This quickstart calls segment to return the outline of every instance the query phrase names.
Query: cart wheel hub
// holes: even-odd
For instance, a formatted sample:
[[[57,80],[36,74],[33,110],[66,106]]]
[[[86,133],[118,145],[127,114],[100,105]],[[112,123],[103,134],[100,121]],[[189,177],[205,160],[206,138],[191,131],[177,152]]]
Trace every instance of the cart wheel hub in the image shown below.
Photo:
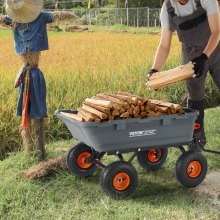
[[[155,163],[159,161],[161,159],[162,151],[160,148],[159,153],[159,158],[157,155],[157,150],[156,149],[152,149],[148,151],[148,155],[147,156],[149,161],[153,163]]]
[[[77,163],[79,167],[83,169],[87,169],[87,168],[91,167],[92,163],[85,163],[85,159],[86,159],[92,156],[91,154],[87,152],[84,152],[82,153],[78,156]]]
[[[125,190],[129,187],[130,183],[130,179],[129,175],[123,172],[116,174],[114,178],[113,179],[113,185],[115,189],[121,191]]]
[[[188,166],[187,171],[188,175],[192,178],[196,178],[201,174],[202,168],[201,163],[197,161],[192,161]]]

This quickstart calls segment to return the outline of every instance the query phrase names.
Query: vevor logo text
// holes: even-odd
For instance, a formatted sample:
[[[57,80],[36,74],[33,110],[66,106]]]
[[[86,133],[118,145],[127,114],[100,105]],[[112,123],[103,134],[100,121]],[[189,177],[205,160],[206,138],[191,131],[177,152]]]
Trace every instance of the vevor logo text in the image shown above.
[[[157,135],[156,130],[145,130],[141,131],[137,131],[129,132],[129,137],[133,137],[144,136],[156,135],[156,133]]]

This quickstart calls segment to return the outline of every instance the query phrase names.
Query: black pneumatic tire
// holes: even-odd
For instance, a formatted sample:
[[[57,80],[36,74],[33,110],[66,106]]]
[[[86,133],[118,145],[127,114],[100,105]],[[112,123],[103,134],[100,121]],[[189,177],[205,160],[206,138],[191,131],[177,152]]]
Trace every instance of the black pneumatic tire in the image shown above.
[[[176,163],[176,175],[177,179],[183,186],[188,187],[195,187],[201,183],[202,183],[206,176],[208,167],[206,159],[202,154],[198,152],[189,151],[184,153],[183,153],[179,158]]]
[[[133,165],[128,162],[122,161],[118,161],[111,163],[103,172],[100,179],[100,183],[101,187],[106,194],[115,199],[123,199],[129,197],[135,190],[138,184],[138,175],[136,170],[133,166]]]
[[[80,177],[87,177],[93,175],[93,174],[97,168],[96,165],[92,164],[88,164],[84,163],[84,159],[87,158],[88,158],[93,155],[93,150],[88,146],[82,143],[80,143],[70,149],[67,155],[66,160],[68,170],[73,174]]]
[[[156,158],[156,149],[154,149],[143,151],[138,152],[137,157],[139,163],[144,169],[154,171],[152,170],[157,170],[165,163],[168,153],[168,152],[167,148],[160,148],[159,151],[159,158]],[[155,155],[155,158],[152,156]]]

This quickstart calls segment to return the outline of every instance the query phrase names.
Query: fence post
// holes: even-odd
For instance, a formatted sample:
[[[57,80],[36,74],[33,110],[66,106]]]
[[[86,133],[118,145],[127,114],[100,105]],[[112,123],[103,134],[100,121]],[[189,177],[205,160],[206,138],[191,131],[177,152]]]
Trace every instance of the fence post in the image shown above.
[[[148,6],[147,11],[147,27],[151,26],[150,25],[149,22],[150,17],[149,12],[150,11]]]
[[[128,3],[127,6],[127,26],[129,26],[129,14]]]
[[[89,21],[91,27],[91,9],[89,9]]]
[[[155,27],[157,27],[157,19],[155,19]]]
[[[110,24],[110,13],[108,8],[108,28]]]
[[[137,26],[138,28],[139,26],[139,13],[138,12],[139,12],[137,7]]]

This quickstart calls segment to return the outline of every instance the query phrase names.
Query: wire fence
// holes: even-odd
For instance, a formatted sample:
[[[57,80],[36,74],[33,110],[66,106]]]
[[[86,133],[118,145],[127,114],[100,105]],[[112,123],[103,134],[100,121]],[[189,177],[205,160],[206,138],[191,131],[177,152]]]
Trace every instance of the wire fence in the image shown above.
[[[154,9],[147,7],[140,7],[138,8],[90,8],[92,9],[83,8],[63,9],[60,11],[68,11],[72,12],[78,17],[78,21],[83,25],[109,26],[118,24],[130,26],[135,27],[155,27],[160,26],[160,8],[156,8]],[[48,9],[44,9],[44,11],[50,11],[52,12],[56,10],[54,10]],[[4,13],[5,12],[3,9],[0,13]]]
[[[154,9],[146,7],[141,7],[143,8],[95,8],[89,9],[81,8],[67,9],[69,10],[63,9],[63,11],[70,11],[74,13],[79,19],[80,23],[86,25],[96,25],[109,26],[118,24],[136,27],[153,27],[160,26],[160,10],[162,9],[156,8]],[[45,11],[49,11],[46,8]],[[52,11],[54,10],[49,10]]]

